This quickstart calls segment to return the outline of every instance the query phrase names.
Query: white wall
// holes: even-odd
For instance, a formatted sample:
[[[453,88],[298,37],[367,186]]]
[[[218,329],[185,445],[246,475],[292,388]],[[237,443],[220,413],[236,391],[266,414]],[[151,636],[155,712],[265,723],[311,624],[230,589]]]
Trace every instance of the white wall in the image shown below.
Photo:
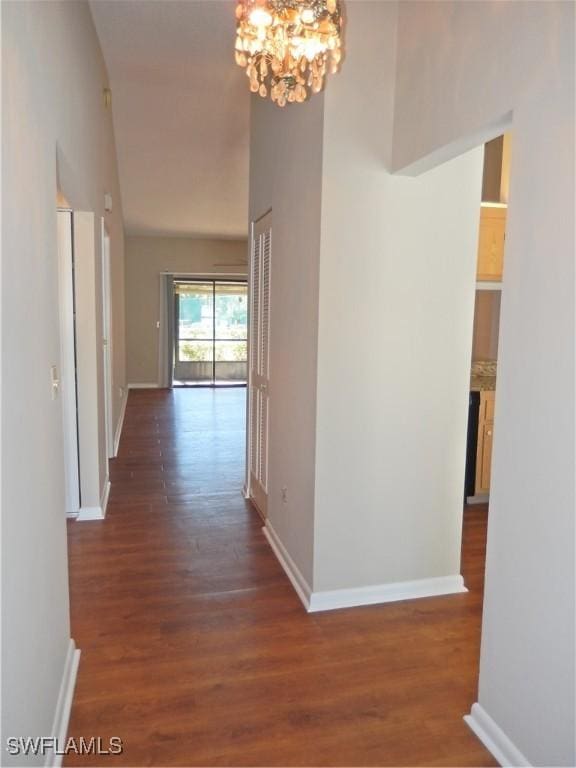
[[[158,331],[156,324],[159,319],[159,275],[163,272],[182,274],[234,276],[246,276],[247,240],[226,240],[172,237],[128,236],[126,240],[125,284],[126,302],[126,366],[128,383],[156,384],[158,375]]]
[[[269,519],[313,591],[370,586],[432,577],[459,576],[468,383],[470,369],[476,252],[481,186],[482,153],[480,149],[419,180],[393,177],[387,169],[391,152],[397,7],[394,3],[355,2],[347,8],[346,59],[341,73],[329,79],[325,95],[284,111],[255,97],[252,107],[251,219],[273,207],[272,326]],[[281,487],[287,487],[288,503],[280,502]],[[358,87],[370,71],[370,88]]]
[[[496,132],[490,129],[508,114],[512,115],[512,156],[496,402],[496,422],[489,523],[486,584],[478,702],[530,762],[536,765],[575,765],[574,584],[574,28],[574,4],[559,2],[491,2],[477,3],[445,2],[401,2],[398,44],[394,154],[394,167],[431,165],[438,157],[449,157]]]
[[[322,158],[323,96],[317,96],[306,104],[283,110],[254,95],[251,106],[250,217],[252,222],[272,208],[271,322],[269,475],[268,518],[308,583],[312,583],[313,557],[314,473],[318,307],[318,283],[320,228],[320,203]],[[287,504],[281,501],[281,487],[287,487]]]
[[[325,97],[318,390],[314,591],[319,591],[459,575],[460,561],[463,485],[478,223],[481,191],[482,151],[478,149],[417,180],[392,176],[386,168],[392,132],[397,6],[393,3],[356,2],[347,7],[346,60],[341,73],[330,80]],[[370,72],[370,88],[359,87],[366,72]]]
[[[106,216],[112,241],[115,391],[124,383],[123,348],[123,235],[110,112],[103,108],[102,89],[106,84],[106,73],[88,8],[83,2],[6,2],[2,4],[2,185],[3,197],[2,260],[2,611],[2,735],[50,735],[70,632],[69,624],[61,403],[51,399],[50,365],[59,364],[59,344],[56,230],[56,196],[58,183],[74,208],[95,211],[97,244],[105,190],[114,194],[115,213]],[[118,397],[114,405],[117,419],[120,403]]]

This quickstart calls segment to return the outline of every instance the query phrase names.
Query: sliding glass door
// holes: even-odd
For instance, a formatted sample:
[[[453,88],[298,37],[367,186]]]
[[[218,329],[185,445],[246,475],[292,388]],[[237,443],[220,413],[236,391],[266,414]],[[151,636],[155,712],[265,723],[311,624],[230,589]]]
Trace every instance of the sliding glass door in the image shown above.
[[[241,385],[247,382],[247,282],[218,280],[183,280],[174,279],[175,301],[174,385]]]

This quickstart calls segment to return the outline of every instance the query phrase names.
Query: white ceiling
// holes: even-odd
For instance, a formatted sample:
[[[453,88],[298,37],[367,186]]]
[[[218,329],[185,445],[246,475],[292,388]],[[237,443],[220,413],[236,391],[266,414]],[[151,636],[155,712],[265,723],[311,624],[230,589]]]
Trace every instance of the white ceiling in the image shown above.
[[[114,126],[126,231],[130,234],[189,236],[244,237],[247,233],[249,110],[249,91],[244,73],[234,62],[235,2],[228,0],[91,0],[90,5],[110,77]]]

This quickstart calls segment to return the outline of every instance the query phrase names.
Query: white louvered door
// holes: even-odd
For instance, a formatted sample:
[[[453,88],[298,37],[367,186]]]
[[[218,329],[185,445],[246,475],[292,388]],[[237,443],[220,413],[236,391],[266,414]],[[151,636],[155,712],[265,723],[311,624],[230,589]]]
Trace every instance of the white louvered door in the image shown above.
[[[249,394],[249,454],[250,496],[264,517],[267,512],[268,467],[269,386],[270,364],[269,344],[270,340],[270,294],[272,234],[271,225],[271,213],[267,213],[264,217],[253,224],[252,237],[250,327],[250,371]]]

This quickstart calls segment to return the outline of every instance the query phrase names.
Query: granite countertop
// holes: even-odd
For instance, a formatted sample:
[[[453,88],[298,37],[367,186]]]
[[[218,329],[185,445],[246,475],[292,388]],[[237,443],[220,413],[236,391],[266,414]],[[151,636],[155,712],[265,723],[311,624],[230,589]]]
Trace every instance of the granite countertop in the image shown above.
[[[496,378],[496,361],[488,360],[474,361],[471,368],[470,391],[491,391],[495,390]]]

